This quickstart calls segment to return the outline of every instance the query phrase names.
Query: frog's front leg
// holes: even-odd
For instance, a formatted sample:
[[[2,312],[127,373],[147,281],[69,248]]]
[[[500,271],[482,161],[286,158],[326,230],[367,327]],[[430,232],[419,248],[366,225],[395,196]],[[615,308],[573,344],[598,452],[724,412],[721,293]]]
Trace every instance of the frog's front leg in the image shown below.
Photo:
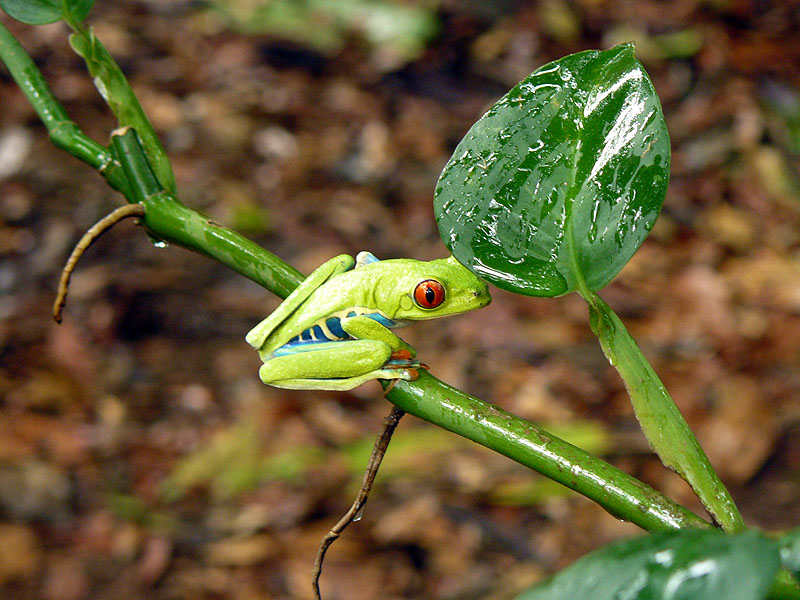
[[[265,361],[259,371],[259,375],[263,382],[274,387],[294,389],[348,390],[372,379],[416,379],[416,373],[408,364],[396,365],[392,348],[382,340],[354,339],[319,343],[299,344],[288,353],[272,357]]]

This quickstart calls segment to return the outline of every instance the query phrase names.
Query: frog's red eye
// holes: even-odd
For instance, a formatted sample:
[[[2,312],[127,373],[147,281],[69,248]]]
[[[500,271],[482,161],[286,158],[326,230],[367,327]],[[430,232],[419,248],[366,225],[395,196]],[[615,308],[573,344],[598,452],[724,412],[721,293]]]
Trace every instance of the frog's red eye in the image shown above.
[[[433,309],[439,307],[443,302],[445,298],[445,290],[443,285],[438,281],[430,279],[420,282],[416,287],[414,291],[414,300],[419,307],[427,309]]]

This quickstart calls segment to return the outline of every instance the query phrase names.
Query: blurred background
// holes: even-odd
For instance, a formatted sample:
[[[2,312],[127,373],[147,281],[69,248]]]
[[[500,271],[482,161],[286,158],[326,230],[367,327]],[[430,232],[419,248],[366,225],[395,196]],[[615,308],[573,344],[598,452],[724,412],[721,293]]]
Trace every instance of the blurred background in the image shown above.
[[[380,258],[446,256],[433,219],[432,195],[439,172],[466,130],[496,99],[535,68],[569,53],[633,40],[663,102],[673,146],[672,180],[660,220],[640,251],[602,295],[622,317],[674,397],[751,524],[775,530],[800,524],[800,160],[800,3],[791,1],[697,0],[654,1],[305,0],[138,1],[98,3],[88,21],[123,68],[168,149],[184,203],[252,238],[306,273],[336,253],[368,249]],[[51,146],[40,122],[4,69],[0,69],[0,596],[19,600],[310,598],[309,573],[320,538],[350,505],[381,420],[390,409],[375,382],[348,393],[281,391],[258,381],[259,360],[243,335],[279,303],[268,292],[212,261],[177,247],[157,248],[130,219],[102,237],[77,265],[62,326],[55,326],[49,313],[63,262],[83,231],[122,202],[90,168]],[[504,599],[598,546],[640,532],[582,498],[501,457],[409,416],[402,421],[364,515],[330,550],[321,583],[327,598]],[[688,487],[649,453],[621,384],[589,330],[585,305],[578,297],[547,299],[518,297],[493,289],[494,303],[480,311],[403,330],[437,377],[562,435],[701,512]],[[94,138],[105,143],[115,123],[67,41],[65,26],[23,27],[2,16],[36,61],[73,118]]]

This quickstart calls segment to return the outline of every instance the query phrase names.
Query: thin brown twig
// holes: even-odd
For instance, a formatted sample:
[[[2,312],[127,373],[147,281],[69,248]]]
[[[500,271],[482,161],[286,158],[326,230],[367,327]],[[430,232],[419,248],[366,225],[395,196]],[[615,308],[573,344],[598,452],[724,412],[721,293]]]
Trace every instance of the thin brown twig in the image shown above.
[[[95,241],[106,231],[121,220],[131,217],[142,217],[145,213],[144,205],[139,203],[132,203],[118,208],[91,227],[83,236],[76,245],[66,263],[62,271],[57,294],[53,307],[53,317],[57,323],[61,323],[62,317],[62,310],[66,302],[71,275],[78,261],[91,244]]]
[[[312,583],[316,600],[321,600],[319,581],[326,552],[332,543],[339,537],[346,527],[360,516],[366,503],[375,478],[394,431],[405,412],[394,406],[389,415],[384,418],[381,431],[376,440],[365,471],[361,487],[350,509],[345,514],[323,538],[320,544],[312,572]]]

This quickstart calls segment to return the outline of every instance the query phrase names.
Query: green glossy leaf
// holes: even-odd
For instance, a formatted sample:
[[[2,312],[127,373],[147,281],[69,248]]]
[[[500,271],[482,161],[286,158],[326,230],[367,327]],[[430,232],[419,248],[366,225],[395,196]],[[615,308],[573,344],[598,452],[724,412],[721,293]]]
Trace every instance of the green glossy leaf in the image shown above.
[[[11,17],[21,22],[32,25],[41,25],[56,22],[62,18],[62,9],[60,0],[0,0],[0,7]]]
[[[796,578],[800,579],[800,527],[789,532],[779,539],[781,561],[784,567],[791,572]]]
[[[484,279],[510,291],[537,296],[555,296],[579,289],[599,290],[616,275],[642,243],[658,215],[667,189],[670,157],[669,138],[658,98],[644,69],[634,57],[634,47],[628,43],[605,51],[586,51],[563,58],[539,68],[505,95],[470,129],[443,170],[437,186],[434,205],[440,234],[454,256]]]
[[[584,557],[563,571],[518,596],[516,600],[568,600],[587,598],[594,600],[744,600],[760,600],[764,598],[780,566],[777,544],[754,531],[731,535],[715,530],[683,530],[656,534],[611,545]]]
[[[87,17],[94,3],[94,0],[0,0],[0,7],[11,17],[26,24],[37,25],[49,24],[65,18],[71,24],[80,23]]]

